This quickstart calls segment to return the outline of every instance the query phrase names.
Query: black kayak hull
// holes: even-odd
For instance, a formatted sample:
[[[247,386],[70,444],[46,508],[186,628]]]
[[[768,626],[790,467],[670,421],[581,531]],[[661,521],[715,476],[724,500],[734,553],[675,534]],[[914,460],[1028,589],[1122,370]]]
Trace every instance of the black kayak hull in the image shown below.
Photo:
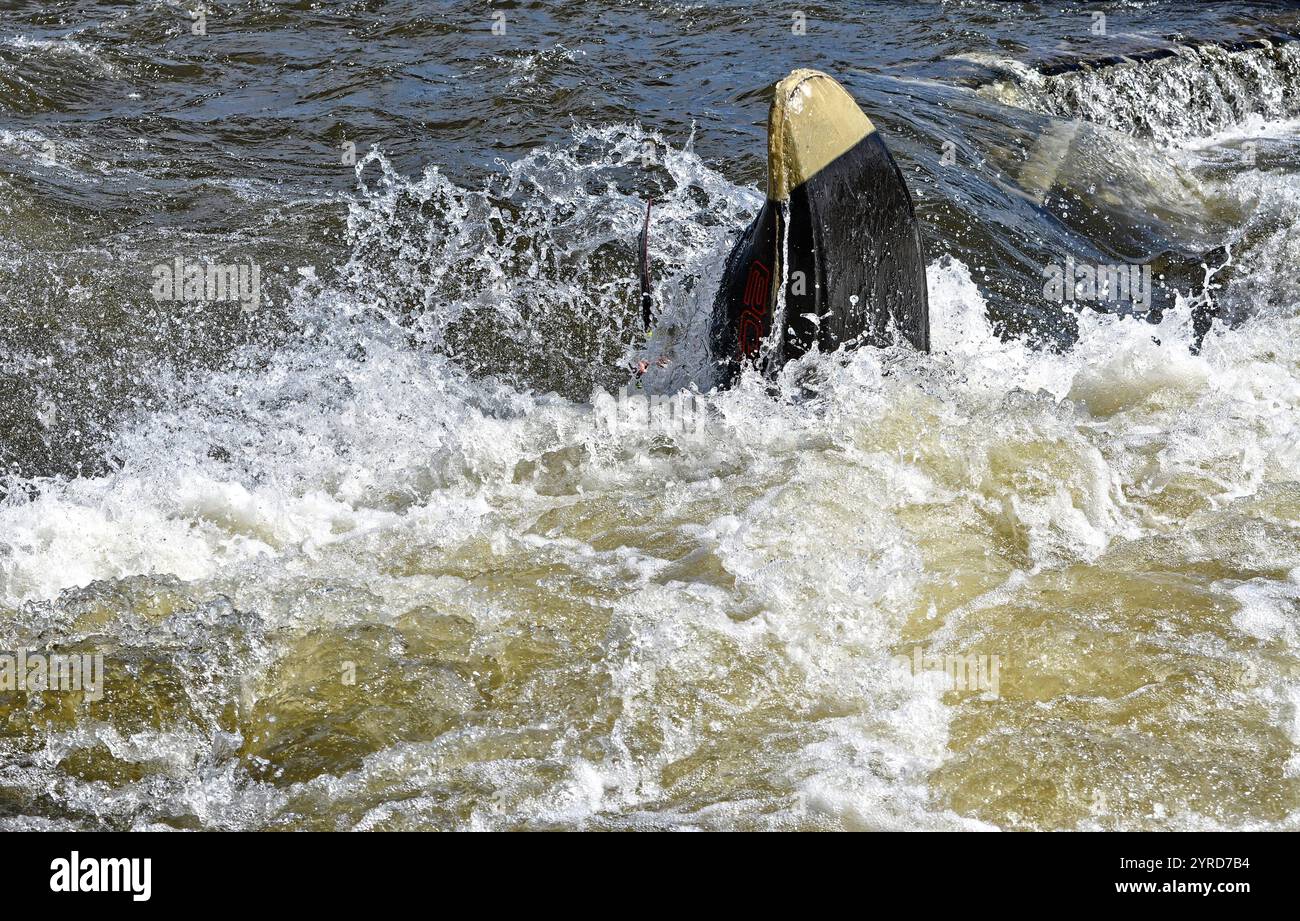
[[[909,191],[881,136],[845,90],[829,76],[802,69],[778,83],[769,118],[769,188],[764,206],[730,253],[715,303],[710,333],[710,352],[729,383],[747,362],[770,374],[815,346],[823,352],[861,345],[884,346],[902,338],[921,351],[930,348],[924,250]]]

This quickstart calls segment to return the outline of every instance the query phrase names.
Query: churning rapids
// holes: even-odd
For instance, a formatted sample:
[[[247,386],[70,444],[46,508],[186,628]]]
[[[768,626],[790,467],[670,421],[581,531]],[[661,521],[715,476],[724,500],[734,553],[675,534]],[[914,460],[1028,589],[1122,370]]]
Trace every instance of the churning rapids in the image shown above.
[[[178,4],[17,3],[0,29],[0,650],[102,655],[104,693],[0,690],[0,828],[365,829],[503,828],[1002,829],[1294,828],[1300,825],[1300,286],[1300,17],[1268,4],[1112,4],[1104,36],[1073,4],[881,4],[813,14],[797,36],[787,15],[725,4],[560,3],[509,11],[503,36],[477,4],[347,3],[309,12],[256,1],[212,5],[202,37]],[[639,355],[671,355],[645,381],[665,397],[702,380],[699,324],[733,238],[760,206],[766,87],[796,65],[837,75],[883,130],[913,190],[928,249],[933,355],[897,348],[804,357],[779,376],[696,397],[701,417],[690,433],[605,425],[591,395],[623,386]],[[1150,313],[1045,298],[1042,268],[1065,261],[1152,265],[1158,289]],[[260,309],[153,300],[151,268],[177,258],[261,266]],[[656,199],[650,246],[664,321],[647,347],[637,318],[635,243],[646,198]],[[1193,311],[1210,303],[1219,319],[1196,349]]]

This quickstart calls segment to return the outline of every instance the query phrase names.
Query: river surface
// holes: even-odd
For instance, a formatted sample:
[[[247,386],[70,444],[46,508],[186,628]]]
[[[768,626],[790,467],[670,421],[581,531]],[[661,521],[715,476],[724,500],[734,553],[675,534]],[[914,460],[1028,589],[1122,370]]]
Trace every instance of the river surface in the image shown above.
[[[1300,11],[1284,3],[842,2],[787,9],[727,2],[215,2],[211,3],[5,0],[0,6],[0,651],[102,656],[103,690],[0,689],[0,829],[1291,829],[1300,825],[1300,45]],[[927,250],[933,354],[896,348],[804,357],[771,382],[749,373],[731,390],[710,393],[695,325],[707,314],[727,250],[762,202],[769,87],[796,66],[837,77],[876,123],[910,183]],[[1068,264],[1149,266],[1154,282],[1147,302],[1053,298],[1044,272]],[[598,410],[648,354],[643,391],[665,398],[692,387],[690,426],[631,423]],[[177,262],[258,269],[256,302],[157,296]],[[648,344],[639,323],[636,245],[647,198],[655,199],[649,242],[661,322]],[[1200,342],[1195,316],[1218,318]]]

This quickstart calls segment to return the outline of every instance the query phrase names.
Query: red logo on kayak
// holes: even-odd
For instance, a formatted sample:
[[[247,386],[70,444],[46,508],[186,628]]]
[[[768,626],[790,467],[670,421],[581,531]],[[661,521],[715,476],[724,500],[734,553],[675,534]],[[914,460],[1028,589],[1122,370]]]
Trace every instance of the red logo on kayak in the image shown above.
[[[763,320],[770,291],[771,271],[757,259],[751,263],[744,291],[743,300],[744,308],[739,318],[737,327],[739,354],[741,359],[752,357],[758,350],[763,337]]]

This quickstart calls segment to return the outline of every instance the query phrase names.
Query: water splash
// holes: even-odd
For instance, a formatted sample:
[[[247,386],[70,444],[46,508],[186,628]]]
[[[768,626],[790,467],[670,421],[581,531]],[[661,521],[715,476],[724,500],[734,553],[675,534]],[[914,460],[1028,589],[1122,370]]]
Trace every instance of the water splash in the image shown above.
[[[647,196],[656,199],[650,246],[660,300],[661,331],[655,358],[668,351],[689,376],[702,373],[703,354],[694,329],[707,319],[712,278],[736,228],[749,220],[757,197],[740,193],[686,148],[676,149],[655,133],[625,126],[576,130],[573,145],[539,150],[506,166],[481,189],[460,189],[433,167],[414,183],[395,173],[383,155],[373,151],[356,167],[363,189],[349,209],[348,234],[352,257],[342,271],[342,286],[355,303],[409,329],[420,344],[447,354],[475,373],[495,375],[518,386],[583,398],[596,386],[611,390],[626,381],[630,357],[645,348],[637,307],[635,246]]]
[[[758,204],[757,192],[728,184],[688,150],[665,149],[647,178],[639,160],[647,133],[628,127],[578,132],[573,144],[534,152],[474,191],[433,170],[407,181],[378,153],[362,163],[363,188],[349,205],[349,257],[334,273],[304,272],[290,302],[296,336],[223,372],[161,380],[172,401],[114,434],[110,474],[30,483],[0,504],[0,599],[5,645],[20,648],[50,642],[106,654],[105,706],[27,696],[0,699],[0,712],[20,729],[0,742],[0,769],[16,826],[265,828],[840,827],[1290,827],[1299,801],[1293,754],[1296,651],[1286,627],[1297,566],[1296,421],[1300,416],[1296,310],[1279,310],[1212,334],[1194,357],[1189,305],[1169,311],[1160,325],[1084,312],[1077,345],[1056,353],[994,335],[981,291],[959,259],[930,265],[934,354],[899,348],[801,357],[770,386],[753,374],[702,400],[709,414],[702,439],[602,432],[584,396],[594,383],[627,380],[624,361],[638,350],[634,250],[643,193],[665,202],[651,238],[666,317],[650,346],[691,354],[690,325],[711,297],[709,271]],[[935,674],[901,675],[890,663],[919,645],[936,652],[998,654],[1006,663],[1000,697],[953,691]],[[1257,794],[1209,795],[1197,785],[1203,750],[1238,753],[1223,763]],[[1257,253],[1250,271],[1265,280],[1290,271],[1286,247]],[[1156,750],[1149,781],[1135,784],[1124,756]]]

